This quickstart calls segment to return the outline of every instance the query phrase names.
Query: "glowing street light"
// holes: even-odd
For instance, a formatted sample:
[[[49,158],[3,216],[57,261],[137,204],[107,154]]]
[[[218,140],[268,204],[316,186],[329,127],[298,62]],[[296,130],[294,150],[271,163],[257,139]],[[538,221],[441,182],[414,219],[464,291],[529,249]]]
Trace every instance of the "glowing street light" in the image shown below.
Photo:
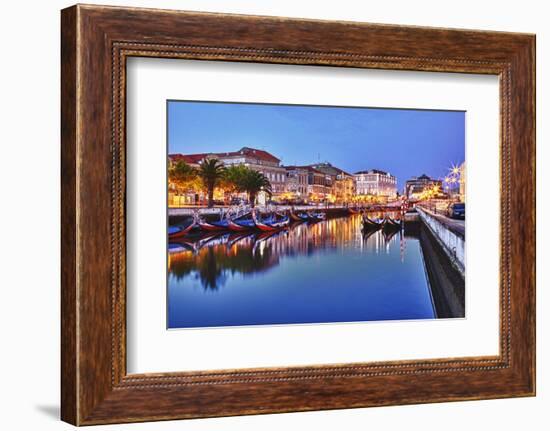
[[[458,165],[454,165],[453,163],[453,165],[450,169],[451,174],[454,175],[459,175],[460,173],[460,167]]]

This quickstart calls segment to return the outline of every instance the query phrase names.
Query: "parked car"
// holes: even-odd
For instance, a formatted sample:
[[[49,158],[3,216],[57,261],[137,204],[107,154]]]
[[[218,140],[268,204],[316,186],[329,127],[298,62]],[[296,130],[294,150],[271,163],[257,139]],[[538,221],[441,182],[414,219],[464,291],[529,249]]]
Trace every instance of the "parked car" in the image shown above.
[[[448,217],[458,219],[464,219],[465,217],[465,203],[451,203],[447,208],[447,209],[446,213]]]

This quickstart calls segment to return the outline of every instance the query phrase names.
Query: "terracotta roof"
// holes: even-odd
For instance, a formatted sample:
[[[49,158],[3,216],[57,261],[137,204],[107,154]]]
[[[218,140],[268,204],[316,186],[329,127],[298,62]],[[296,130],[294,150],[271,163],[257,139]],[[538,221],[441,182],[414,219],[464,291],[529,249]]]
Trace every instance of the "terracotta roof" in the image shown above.
[[[202,153],[198,154],[192,154],[188,155],[178,154],[171,154],[167,157],[169,157],[171,161],[175,162],[184,161],[185,163],[192,164],[197,164],[207,157],[210,154],[206,153]]]
[[[352,176],[352,175],[345,171],[327,162],[323,163],[317,164],[312,165],[314,168],[322,172],[328,173],[330,175],[342,175]]]
[[[258,158],[266,161],[277,162],[281,160],[266,151],[248,147],[242,147],[239,151],[227,153],[218,153],[221,155],[234,156],[245,155]]]
[[[221,158],[226,157],[237,157],[243,155],[259,159],[276,163],[281,162],[278,158],[266,151],[248,147],[244,147],[239,150],[231,152],[211,153],[190,154],[186,155],[178,154],[172,154],[168,157],[173,161],[178,161],[182,160],[189,163],[197,164],[198,163],[208,156]]]
[[[305,170],[306,170],[309,172],[315,173],[323,175],[327,175],[325,173],[320,171],[309,165],[306,165],[302,166],[294,166],[294,168]]]

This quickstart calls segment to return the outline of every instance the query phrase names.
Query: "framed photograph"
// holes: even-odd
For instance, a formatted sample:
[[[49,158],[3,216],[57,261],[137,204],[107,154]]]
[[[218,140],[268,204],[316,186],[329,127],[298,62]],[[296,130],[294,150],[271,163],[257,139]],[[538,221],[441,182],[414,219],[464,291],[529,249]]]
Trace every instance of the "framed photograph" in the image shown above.
[[[528,396],[535,395],[535,35],[81,5],[62,10],[62,287],[62,420],[82,425]]]

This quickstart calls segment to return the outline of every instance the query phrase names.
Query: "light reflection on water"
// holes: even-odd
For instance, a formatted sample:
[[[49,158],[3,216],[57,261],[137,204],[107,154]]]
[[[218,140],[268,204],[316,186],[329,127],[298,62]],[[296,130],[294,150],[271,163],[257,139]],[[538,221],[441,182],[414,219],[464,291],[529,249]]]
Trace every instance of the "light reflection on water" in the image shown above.
[[[359,216],[329,220],[314,224],[301,223],[276,234],[242,234],[196,235],[174,244],[170,244],[168,286],[168,327],[173,328],[310,323],[346,322],[435,318],[432,303],[424,268],[419,240],[413,236],[406,236],[401,232],[386,233],[381,230],[364,235]]]

